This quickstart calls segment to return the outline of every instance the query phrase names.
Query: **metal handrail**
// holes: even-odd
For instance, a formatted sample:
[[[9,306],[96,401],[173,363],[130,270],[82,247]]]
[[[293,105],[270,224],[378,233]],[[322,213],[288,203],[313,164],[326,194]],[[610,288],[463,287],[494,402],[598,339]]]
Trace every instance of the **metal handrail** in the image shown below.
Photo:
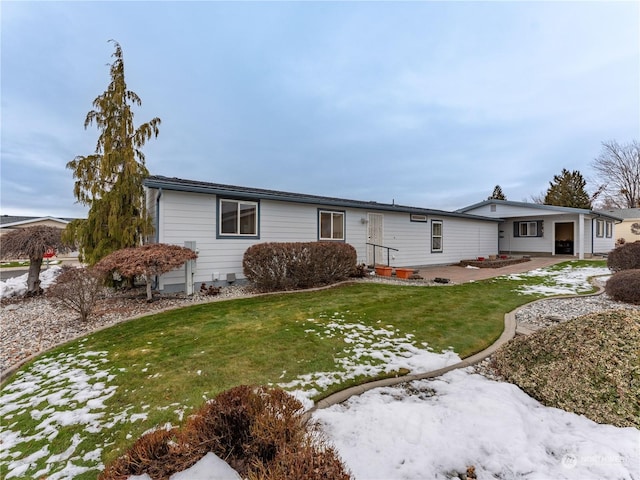
[[[399,251],[399,249],[394,248],[386,246],[367,242],[366,245],[370,245],[374,247],[373,252],[373,264],[375,267],[376,263],[375,259],[376,255],[376,247],[384,248],[387,249],[387,266],[390,266],[390,252],[391,250],[395,251]]]

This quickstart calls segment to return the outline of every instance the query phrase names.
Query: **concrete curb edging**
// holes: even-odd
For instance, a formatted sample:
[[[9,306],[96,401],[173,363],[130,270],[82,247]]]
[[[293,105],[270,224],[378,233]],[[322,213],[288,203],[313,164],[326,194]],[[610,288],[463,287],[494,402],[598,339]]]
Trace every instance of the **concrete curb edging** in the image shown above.
[[[305,412],[305,415],[309,417],[317,410],[326,408],[343,402],[353,396],[362,394],[375,388],[392,386],[413,381],[437,377],[454,370],[471,366],[480,362],[491,355],[515,336],[516,332],[516,326],[515,313],[519,308],[505,314],[505,327],[500,337],[491,345],[485,349],[455,364],[439,369],[423,373],[390,378],[375,381],[352,387],[346,389],[335,393],[319,401],[310,409]]]
[[[455,364],[439,369],[419,374],[413,374],[374,381],[351,387],[333,394],[319,401],[311,408],[304,413],[308,419],[317,410],[326,408],[343,402],[356,395],[360,395],[375,388],[392,386],[413,381],[438,377],[454,370],[471,366],[483,361],[494,353],[502,346],[514,338],[516,334],[527,335],[535,332],[530,329],[517,325],[515,315],[518,310],[529,304],[547,300],[550,298],[541,298],[519,306],[515,309],[505,314],[505,327],[500,337],[491,345],[485,349]],[[569,295],[565,297],[552,297],[555,298],[569,298],[595,296],[604,294],[604,287],[593,283],[590,278],[590,283],[599,290],[593,293],[582,295]]]

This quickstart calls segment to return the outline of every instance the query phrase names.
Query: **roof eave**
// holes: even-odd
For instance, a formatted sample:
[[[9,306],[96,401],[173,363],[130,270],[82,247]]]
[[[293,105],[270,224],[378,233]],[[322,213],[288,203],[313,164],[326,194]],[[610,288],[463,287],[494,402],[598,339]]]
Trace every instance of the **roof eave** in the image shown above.
[[[155,176],[144,179],[143,185],[149,188],[218,195],[224,195],[240,197],[244,199],[282,201],[309,204],[377,210],[381,211],[422,214],[434,216],[445,216],[480,220],[485,221],[498,221],[498,219],[482,216],[455,212],[451,212],[391,204],[386,204],[337,198],[272,191],[263,189],[253,189],[235,186],[218,184],[209,184],[201,182],[193,182],[186,180]]]

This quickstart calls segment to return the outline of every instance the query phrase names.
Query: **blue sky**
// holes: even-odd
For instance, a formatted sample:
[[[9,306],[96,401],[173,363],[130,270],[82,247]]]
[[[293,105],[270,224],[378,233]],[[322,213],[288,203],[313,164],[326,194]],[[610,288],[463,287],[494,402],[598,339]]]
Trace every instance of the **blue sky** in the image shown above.
[[[72,173],[64,166],[77,155],[93,154],[98,133],[95,127],[83,128],[85,116],[109,82],[108,64],[114,51],[108,39],[116,39],[122,45],[128,86],[142,98],[142,107],[134,111],[136,124],[161,117],[160,137],[149,141],[144,150],[151,174],[262,188],[452,210],[486,199],[498,183],[509,200],[524,201],[546,190],[552,177],[563,169],[579,170],[591,180],[591,161],[600,154],[602,141],[628,142],[640,136],[640,2],[22,2],[2,1],[1,8],[1,214],[83,216],[87,208],[74,203]]]

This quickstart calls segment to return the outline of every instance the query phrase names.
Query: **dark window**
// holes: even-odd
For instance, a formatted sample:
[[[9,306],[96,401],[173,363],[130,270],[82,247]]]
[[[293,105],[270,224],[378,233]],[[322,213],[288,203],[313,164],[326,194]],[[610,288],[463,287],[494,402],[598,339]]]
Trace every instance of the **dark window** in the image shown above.
[[[221,199],[219,209],[219,232],[221,236],[231,235],[234,236],[257,236],[258,228],[258,203],[252,202],[235,200]]]
[[[345,219],[345,213],[340,211],[333,211],[319,210],[319,240],[345,240],[345,229],[344,225]]]
[[[538,220],[536,221],[526,221],[514,222],[514,237],[543,237],[543,220]]]
[[[438,253],[443,251],[443,224],[441,220],[432,220],[431,227],[431,253]]]

